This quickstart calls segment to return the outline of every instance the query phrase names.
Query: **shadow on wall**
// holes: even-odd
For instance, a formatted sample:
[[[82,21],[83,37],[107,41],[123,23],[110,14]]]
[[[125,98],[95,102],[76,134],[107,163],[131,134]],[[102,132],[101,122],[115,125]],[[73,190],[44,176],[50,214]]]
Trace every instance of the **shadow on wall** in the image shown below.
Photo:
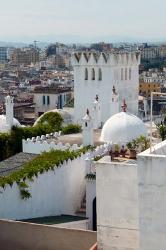
[[[88,231],[71,229],[61,228],[50,226],[33,224],[21,222],[10,221],[0,220],[0,243],[1,249],[10,250],[16,249],[19,250],[56,250],[54,249],[63,250],[77,250],[75,249],[84,250],[88,250],[97,240],[96,232]],[[91,248],[94,250],[97,248]]]

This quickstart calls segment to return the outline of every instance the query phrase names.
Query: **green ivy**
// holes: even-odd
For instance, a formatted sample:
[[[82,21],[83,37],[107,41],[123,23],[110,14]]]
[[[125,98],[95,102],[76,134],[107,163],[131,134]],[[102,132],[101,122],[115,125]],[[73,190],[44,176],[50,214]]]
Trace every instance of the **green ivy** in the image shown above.
[[[33,181],[33,177],[37,177],[38,175],[51,170],[53,171],[55,168],[62,165],[64,161],[73,160],[78,157],[83,153],[87,153],[86,152],[92,148],[89,146],[76,151],[72,151],[66,150],[67,151],[57,150],[53,150],[49,152],[45,152],[40,155],[39,155],[32,160],[27,163],[19,170],[10,174],[11,175],[0,177],[0,187],[5,188],[6,184],[12,186],[14,182],[16,182],[20,190],[21,197],[24,199],[30,198],[30,194],[28,190],[28,186],[25,181],[28,180]]]

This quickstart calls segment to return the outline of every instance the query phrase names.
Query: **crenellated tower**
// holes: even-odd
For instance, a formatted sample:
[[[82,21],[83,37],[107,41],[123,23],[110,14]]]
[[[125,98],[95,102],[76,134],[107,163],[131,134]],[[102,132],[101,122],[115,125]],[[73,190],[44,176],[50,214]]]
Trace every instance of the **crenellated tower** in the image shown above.
[[[101,113],[101,122],[104,123],[110,116],[110,112],[107,110],[110,105],[110,94],[112,91],[114,85],[117,88],[119,97],[119,103],[121,103],[124,98],[128,104],[129,108],[129,112],[136,114],[138,113],[138,97],[139,75],[138,71],[140,62],[140,52],[122,53],[108,53],[110,54],[102,53],[83,52],[81,53],[74,53],[72,57],[72,63],[74,70],[74,89],[75,111],[75,122],[81,122],[82,115],[88,106],[89,111],[91,112],[93,108],[92,105],[92,101],[96,93],[100,97]]]

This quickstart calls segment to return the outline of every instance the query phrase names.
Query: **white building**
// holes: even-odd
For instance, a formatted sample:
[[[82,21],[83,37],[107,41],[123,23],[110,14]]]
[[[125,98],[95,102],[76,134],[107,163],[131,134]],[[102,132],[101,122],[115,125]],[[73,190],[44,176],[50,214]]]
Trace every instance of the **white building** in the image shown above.
[[[54,87],[44,87],[36,88],[34,91],[34,97],[35,109],[35,113],[36,117],[38,117],[42,115],[44,113],[50,110],[57,109],[55,108],[62,109],[67,102],[72,98],[72,92],[71,88],[67,87],[63,87],[59,88],[56,86]]]
[[[75,53],[72,58],[72,62],[74,69],[74,84],[75,116],[75,121],[80,123],[83,114],[88,107],[90,114],[93,108],[92,101],[98,94],[101,105],[101,122],[104,123],[110,116],[110,101],[112,97],[112,90],[114,85],[119,95],[119,103],[121,103],[124,98],[128,104],[129,111],[133,114],[138,114],[138,95],[139,77],[138,70],[140,61],[140,57],[139,53],[106,54],[102,53],[98,54],[92,53]]]

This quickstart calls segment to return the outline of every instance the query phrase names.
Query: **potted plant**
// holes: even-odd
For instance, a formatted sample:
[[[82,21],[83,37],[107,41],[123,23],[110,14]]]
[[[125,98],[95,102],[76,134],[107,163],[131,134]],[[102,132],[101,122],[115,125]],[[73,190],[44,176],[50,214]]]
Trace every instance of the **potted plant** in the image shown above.
[[[119,155],[119,150],[120,148],[118,144],[115,144],[115,149],[114,153],[115,157],[118,157]]]
[[[120,155],[123,157],[125,157],[126,153],[127,150],[125,148],[123,144],[120,151]]]
[[[129,155],[130,159],[136,159],[136,150],[138,146],[137,141],[138,140],[133,140],[129,142],[126,144],[126,145],[129,150]]]
[[[137,138],[138,145],[140,149],[141,153],[142,152],[149,148],[150,146],[150,140],[144,136],[142,134],[141,136]]]

